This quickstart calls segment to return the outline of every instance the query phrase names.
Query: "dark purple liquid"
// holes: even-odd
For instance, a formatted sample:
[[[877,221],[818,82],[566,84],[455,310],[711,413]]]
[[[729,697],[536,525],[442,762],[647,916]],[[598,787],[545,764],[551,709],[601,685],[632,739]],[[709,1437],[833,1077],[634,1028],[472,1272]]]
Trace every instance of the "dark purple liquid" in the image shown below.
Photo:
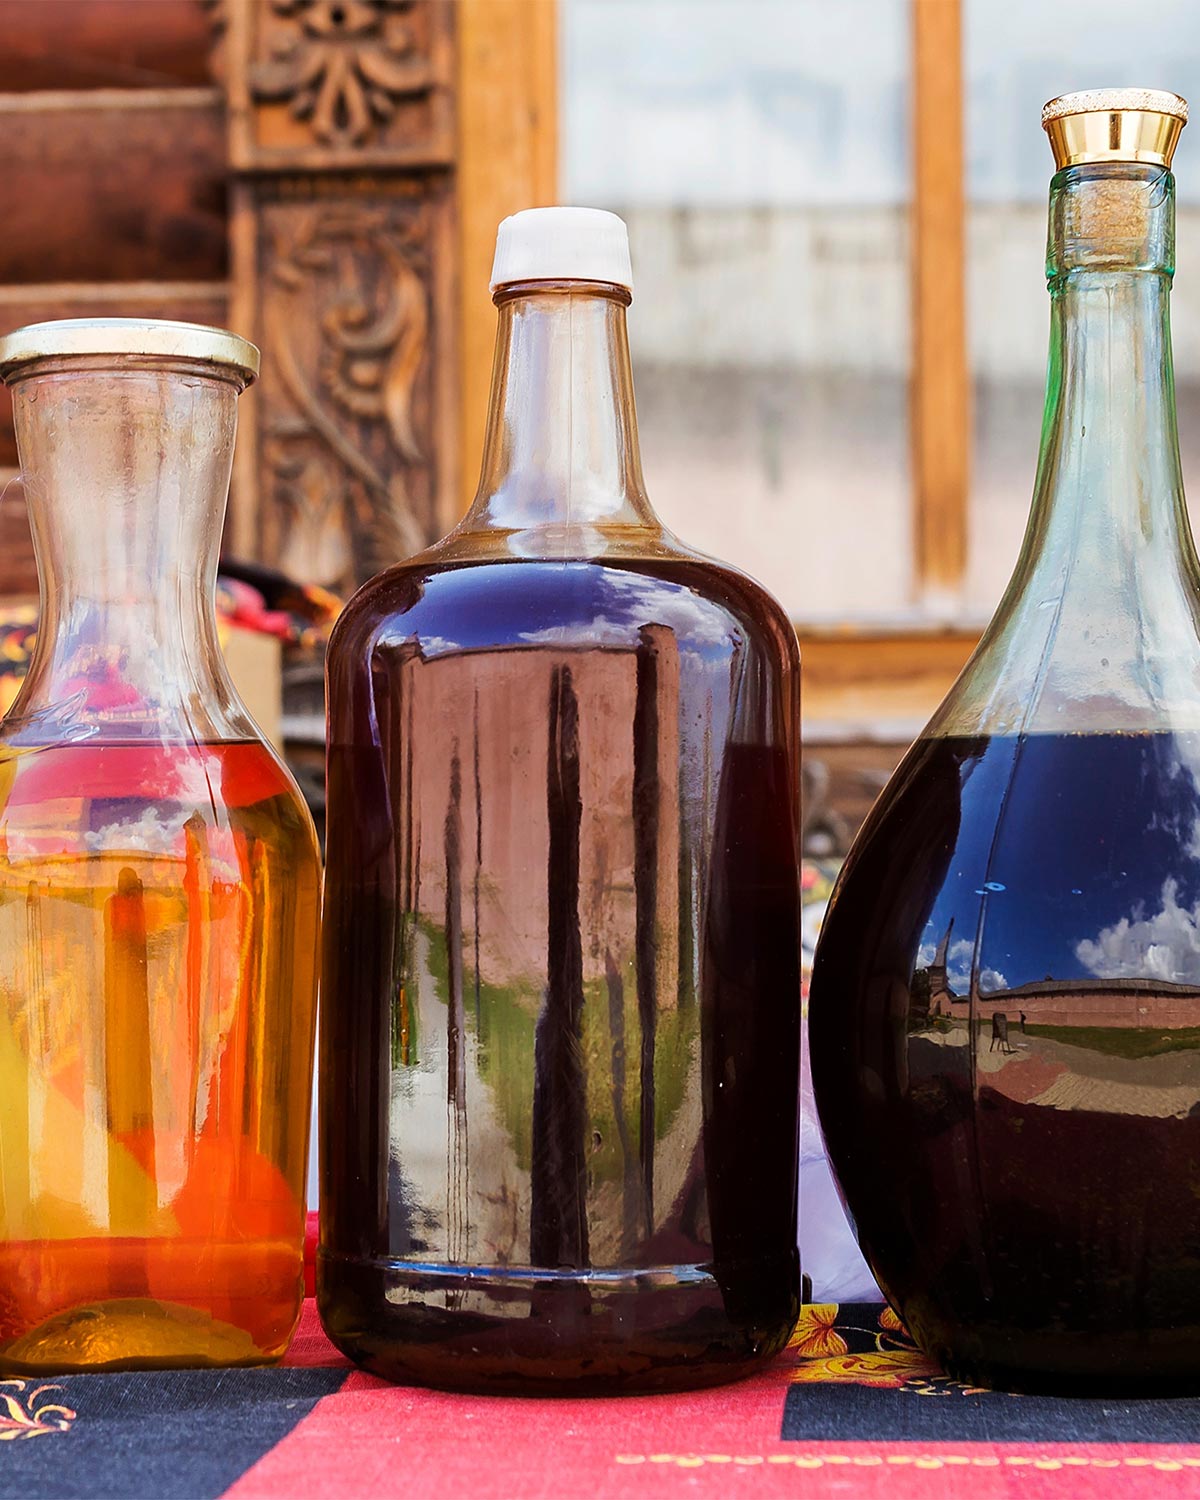
[[[876,806],[843,873],[819,944],[809,1005],[813,1079],[830,1154],[870,1264],[918,1341],[966,1378],[1020,1387],[1177,1389],[1200,1385],[1200,736],[1100,734],[918,741]]]
[[[395,569],[353,603],[331,646],[328,856],[321,1076],[323,1095],[321,1313],[333,1338],[356,1359],[387,1376],[444,1385],[517,1390],[658,1389],[730,1379],[783,1347],[798,1310],[795,1204],[799,1035],[796,666],[791,630],[778,608],[749,581],[710,564],[509,562],[427,571]]]

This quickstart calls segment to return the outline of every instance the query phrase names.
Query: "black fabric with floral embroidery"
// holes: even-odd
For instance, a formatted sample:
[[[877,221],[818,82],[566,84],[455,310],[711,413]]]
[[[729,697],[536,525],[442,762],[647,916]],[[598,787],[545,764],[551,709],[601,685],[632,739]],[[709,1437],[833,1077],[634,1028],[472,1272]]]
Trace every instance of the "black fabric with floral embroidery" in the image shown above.
[[[1048,1442],[1193,1443],[1200,1439],[1200,1398],[1123,1401],[1015,1395],[968,1386],[950,1379],[916,1345],[891,1309],[874,1304],[806,1304],[789,1349],[795,1363],[785,1404],[781,1437],[786,1440],[1044,1443]]]

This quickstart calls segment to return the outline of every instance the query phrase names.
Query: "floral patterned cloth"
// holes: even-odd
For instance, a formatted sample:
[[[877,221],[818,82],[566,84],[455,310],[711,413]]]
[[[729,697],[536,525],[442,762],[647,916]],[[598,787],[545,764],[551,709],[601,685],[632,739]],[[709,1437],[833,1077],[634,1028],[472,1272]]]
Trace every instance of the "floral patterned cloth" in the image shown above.
[[[761,1374],[732,1386],[669,1397],[525,1400],[469,1397],[391,1385],[351,1368],[325,1340],[310,1300],[284,1369],[68,1376],[45,1382],[10,1380],[0,1385],[0,1497],[128,1497],[332,1500],[351,1495],[385,1500],[449,1494],[473,1500],[666,1500],[743,1495],[759,1500],[925,1500],[1134,1500],[1196,1494],[1200,1486],[1200,1401],[1096,1401],[1013,1396],[969,1387],[949,1379],[918,1350],[894,1314],[877,1303],[807,1305],[787,1352]]]

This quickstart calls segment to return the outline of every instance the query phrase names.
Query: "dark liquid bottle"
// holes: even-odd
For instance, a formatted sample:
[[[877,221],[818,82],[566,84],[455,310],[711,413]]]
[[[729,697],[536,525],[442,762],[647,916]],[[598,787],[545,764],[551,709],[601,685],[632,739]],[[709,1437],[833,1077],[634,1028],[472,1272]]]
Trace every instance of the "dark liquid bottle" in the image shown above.
[[[1154,1391],[1200,1387],[1200,582],[1179,476],[1167,316],[1173,256],[1173,180],[1168,169],[1181,100],[1116,93],[1047,107],[1060,168],[1051,188],[1049,264],[1053,330],[1042,454],[1031,524],[1014,579],[972,662],[873,810],[843,871],[817,952],[810,1005],[814,1084],[831,1157],[872,1269],[920,1343],[962,1378],[1026,1389]],[[1160,161],[1124,159],[1131,142],[1160,145]]]
[[[368,584],[340,620],[329,654],[329,797],[322,1047],[322,1222],[317,1295],[329,1335],[356,1360],[389,1377],[489,1390],[653,1390],[717,1382],[743,1373],[784,1346],[798,1311],[796,1200],[799,1025],[797,816],[798,672],[793,632],[781,609],[750,579],[684,549],[657,524],[642,489],[625,330],[626,287],[588,278],[504,280],[492,409],[479,498],[446,541]]]

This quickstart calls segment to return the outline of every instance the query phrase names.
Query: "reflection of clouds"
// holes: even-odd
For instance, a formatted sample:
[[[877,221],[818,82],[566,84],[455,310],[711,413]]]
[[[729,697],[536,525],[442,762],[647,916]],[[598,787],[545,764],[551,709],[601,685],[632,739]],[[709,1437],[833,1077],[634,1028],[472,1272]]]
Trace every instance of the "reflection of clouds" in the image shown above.
[[[418,639],[421,651],[426,658],[437,655],[460,651],[464,649],[459,642],[437,635],[419,635]]]
[[[127,856],[147,856],[176,862],[184,856],[184,827],[198,810],[186,805],[173,805],[166,814],[157,806],[144,806],[137,816],[116,814],[100,826],[86,831],[84,837],[88,851],[116,857]],[[214,877],[237,880],[242,877],[241,867],[230,843],[228,830],[206,821],[203,832],[204,861],[206,869]]]
[[[1200,742],[1195,735],[1171,736],[1168,740],[1166,779],[1171,785],[1172,796],[1157,808],[1150,828],[1169,833],[1192,859],[1200,860]]]
[[[947,982],[956,995],[965,995],[969,992],[973,947],[973,943],[967,939],[959,939],[951,944],[946,956]],[[1008,982],[1004,974],[991,967],[985,967],[980,970],[979,980],[981,992],[989,992],[1008,989]],[[927,942],[922,944],[918,951],[917,966],[926,968],[933,964],[937,955],[938,943]]]
[[[684,650],[733,644],[730,620],[688,589],[666,581],[632,573],[621,573],[612,575],[606,586],[605,614],[588,623],[579,622],[520,633],[518,639],[537,644],[568,644],[584,638],[589,644],[606,645],[630,644],[632,634],[643,624],[661,624],[675,632]]]
[[[1075,947],[1076,956],[1093,975],[1102,978],[1144,977],[1182,983],[1200,983],[1200,901],[1190,909],[1177,901],[1178,883],[1170,877],[1163,884],[1161,895],[1162,907],[1157,913],[1147,916],[1140,905],[1127,917],[1101,931],[1095,939],[1083,939]]]
[[[181,837],[184,824],[194,811],[187,808],[177,809],[165,817],[157,806],[145,806],[137,817],[118,815],[96,828],[87,830],[84,836],[87,847],[95,852],[111,852],[125,850],[139,850],[153,853],[172,852]]]

